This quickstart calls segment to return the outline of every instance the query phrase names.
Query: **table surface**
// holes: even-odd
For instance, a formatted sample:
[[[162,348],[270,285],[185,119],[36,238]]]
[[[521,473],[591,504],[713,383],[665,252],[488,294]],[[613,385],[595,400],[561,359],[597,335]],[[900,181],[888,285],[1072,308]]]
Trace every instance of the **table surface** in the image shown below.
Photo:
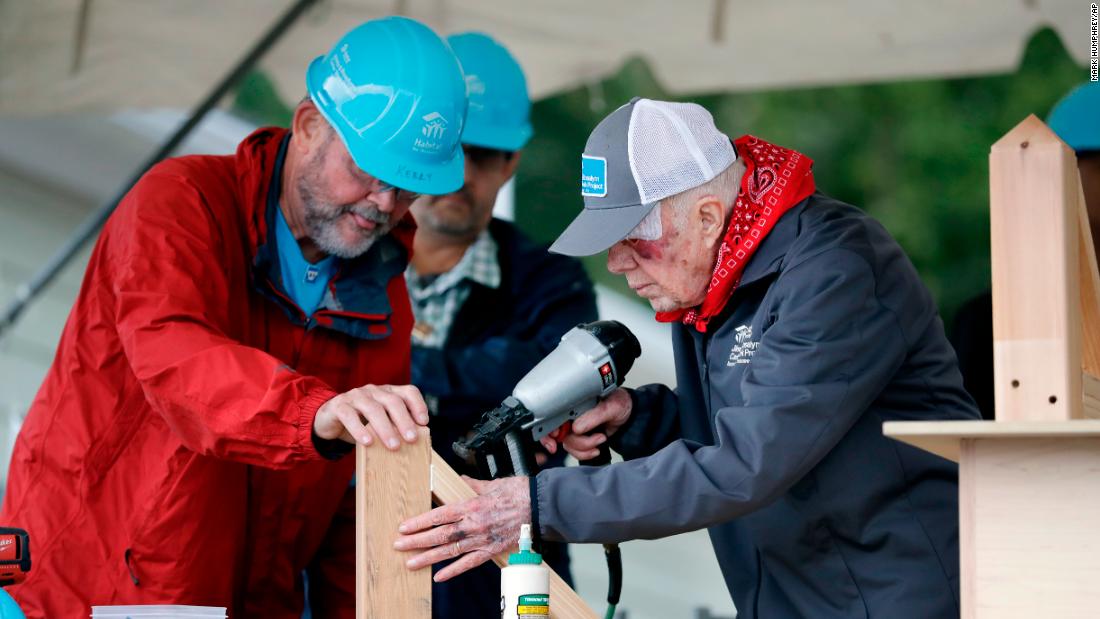
[[[1057,422],[1043,421],[993,421],[971,420],[937,421],[893,421],[883,423],[883,431],[886,436],[915,446],[940,456],[957,462],[959,458],[959,443],[966,439],[988,439],[1077,438],[1100,437],[1100,420],[1083,419]]]

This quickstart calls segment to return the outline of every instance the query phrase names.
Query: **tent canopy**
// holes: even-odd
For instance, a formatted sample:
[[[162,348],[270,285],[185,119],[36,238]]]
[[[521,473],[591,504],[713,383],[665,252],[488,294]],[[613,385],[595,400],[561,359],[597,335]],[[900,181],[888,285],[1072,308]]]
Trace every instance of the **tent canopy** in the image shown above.
[[[644,57],[664,87],[678,93],[729,91],[995,73],[1014,69],[1028,37],[1039,27],[1053,26],[1077,61],[1084,64],[1089,53],[1087,4],[1068,0],[931,0],[924,2],[892,0],[777,0],[769,3],[740,0],[548,0],[540,3],[505,0],[320,0],[263,59],[260,67],[271,76],[285,101],[304,95],[304,71],[310,60],[326,51],[342,33],[364,20],[397,13],[419,19],[443,34],[472,30],[486,31],[509,47],[525,68],[532,96],[539,98],[606,77],[631,57]],[[123,107],[188,107],[201,98],[288,6],[293,0],[0,0],[0,114],[37,115],[81,111],[106,111]]]

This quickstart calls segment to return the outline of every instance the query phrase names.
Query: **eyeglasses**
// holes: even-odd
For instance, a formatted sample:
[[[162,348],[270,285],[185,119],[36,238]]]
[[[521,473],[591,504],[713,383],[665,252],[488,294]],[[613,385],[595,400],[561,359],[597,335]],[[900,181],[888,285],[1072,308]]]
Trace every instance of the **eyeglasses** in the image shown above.
[[[374,185],[372,191],[379,193],[387,193],[392,191],[396,191],[395,199],[399,202],[412,202],[419,198],[422,194],[408,190],[402,189],[379,179],[374,178]]]

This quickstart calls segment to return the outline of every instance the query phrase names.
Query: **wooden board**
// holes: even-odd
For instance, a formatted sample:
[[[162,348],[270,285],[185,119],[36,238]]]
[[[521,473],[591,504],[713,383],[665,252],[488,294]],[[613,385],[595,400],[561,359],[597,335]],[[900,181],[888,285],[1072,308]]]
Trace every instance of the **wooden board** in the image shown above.
[[[431,619],[431,570],[410,571],[405,567],[406,555],[392,548],[400,522],[431,509],[430,495],[432,450],[427,428],[422,428],[417,442],[404,445],[394,453],[380,446],[356,447],[356,619]]]
[[[443,505],[457,503],[474,497],[477,495],[446,462],[443,458],[432,452],[431,492],[437,503]],[[597,615],[566,582],[551,570],[550,579],[550,616],[554,619],[598,619]],[[502,567],[507,565],[507,552],[494,557],[494,563]]]
[[[952,459],[959,463],[958,473],[959,525],[959,541],[960,619],[987,619],[983,617],[979,618],[968,605],[972,600],[975,587],[976,546],[973,542],[976,525],[975,517],[976,484],[972,454],[973,439],[960,439],[953,443],[956,456]]]
[[[1079,216],[1079,273],[1083,338],[1082,353],[1082,370],[1095,377],[1100,377],[1100,268],[1098,264],[1082,187],[1078,177],[1077,184],[1078,212]]]
[[[960,470],[960,501],[961,597],[963,619],[1033,619],[1037,617],[1081,619],[1097,617],[1100,601],[1100,537],[1097,533],[1097,516],[1100,512],[1100,484],[1096,480],[1100,465],[1100,437],[1083,438],[1020,438],[1013,440],[974,438],[963,440]],[[1069,426],[1089,422],[1062,422]]]
[[[1086,418],[1093,419],[1100,419],[1100,378],[1088,373],[1083,373],[1082,379],[1083,389],[1083,413]]]
[[[990,157],[991,251],[994,342],[994,389],[997,420],[1065,420],[1081,418],[1081,305],[1079,276],[1079,184],[1074,153],[1032,114],[992,146]]]
[[[1062,422],[1035,422],[1019,421],[1015,422],[995,421],[964,420],[960,421],[900,421],[884,423],[883,431],[886,436],[912,445],[953,461],[959,462],[961,441],[965,439],[1002,439],[1006,440],[1048,438],[1089,438],[1100,437],[1100,420],[1078,420]]]

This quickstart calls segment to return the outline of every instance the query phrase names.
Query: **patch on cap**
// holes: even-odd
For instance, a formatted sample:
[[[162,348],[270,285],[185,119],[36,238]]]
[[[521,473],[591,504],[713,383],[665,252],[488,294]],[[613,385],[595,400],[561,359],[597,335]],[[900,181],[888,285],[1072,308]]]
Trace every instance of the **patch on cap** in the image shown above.
[[[582,165],[581,192],[582,196],[595,197],[604,197],[608,194],[607,187],[607,162],[605,158],[582,155]]]

